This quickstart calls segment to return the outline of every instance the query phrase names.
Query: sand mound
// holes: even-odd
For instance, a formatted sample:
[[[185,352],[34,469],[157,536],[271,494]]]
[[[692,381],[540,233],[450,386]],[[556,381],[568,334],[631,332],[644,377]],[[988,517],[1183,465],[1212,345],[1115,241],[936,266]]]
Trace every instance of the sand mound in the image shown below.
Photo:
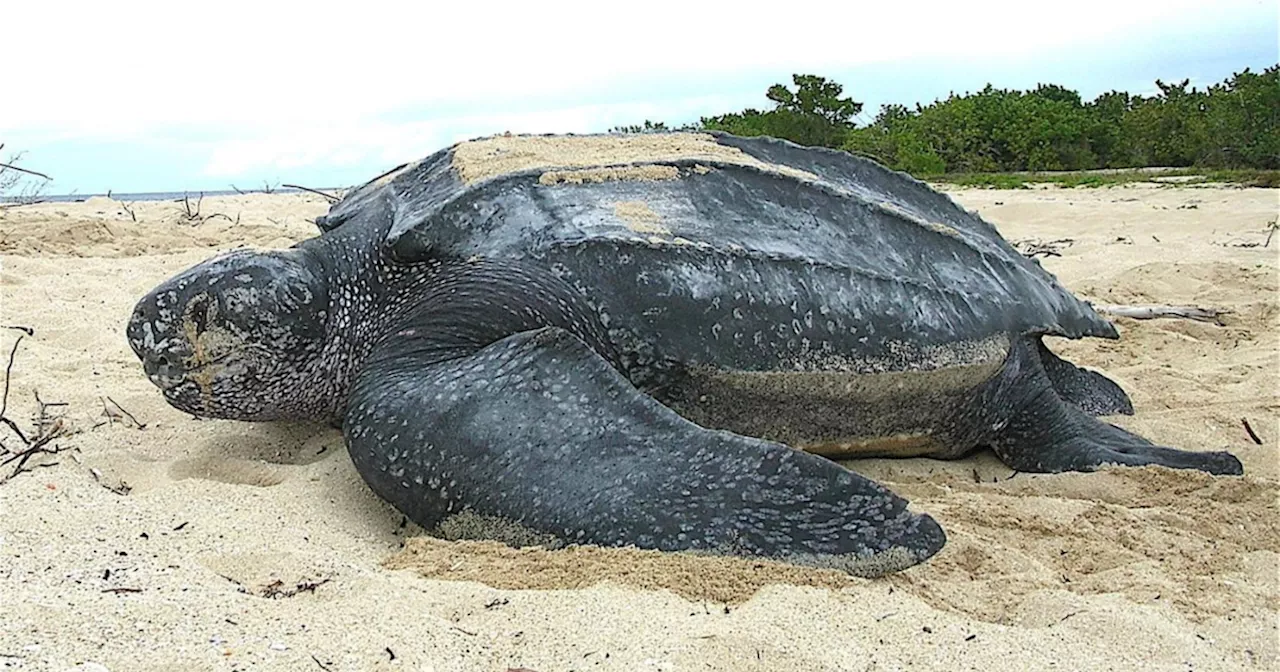
[[[319,233],[311,220],[327,211],[328,205],[323,198],[308,194],[251,194],[236,196],[192,197],[187,201],[155,201],[129,202],[100,197],[91,198],[82,203],[45,203],[0,210],[0,254],[24,256],[127,257],[174,253],[187,250],[245,246],[266,247],[283,247]]]

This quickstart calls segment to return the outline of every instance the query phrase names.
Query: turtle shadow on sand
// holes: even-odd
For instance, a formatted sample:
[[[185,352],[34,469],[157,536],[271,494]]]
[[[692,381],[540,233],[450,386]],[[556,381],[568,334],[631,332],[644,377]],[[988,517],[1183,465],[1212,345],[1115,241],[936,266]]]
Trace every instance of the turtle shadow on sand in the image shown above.
[[[356,188],[317,222],[322,234],[279,252],[232,251],[180,273],[140,299],[127,327],[130,344],[170,404],[195,415],[262,422],[292,420],[338,422],[356,470],[375,493],[427,530],[517,544],[621,546],[764,558],[870,577],[900,570],[934,556],[947,538],[933,517],[908,510],[904,498],[831,460],[873,456],[958,458],[986,445],[1011,469],[1032,472],[1091,471],[1106,465],[1156,465],[1226,474],[1242,473],[1235,456],[1161,447],[1094,416],[1133,412],[1127,394],[1108,377],[1061,360],[1042,343],[1043,336],[1118,338],[1115,327],[1006,242],[989,223],[911,177],[845,153],[714,133],[499,137],[456,144]]]

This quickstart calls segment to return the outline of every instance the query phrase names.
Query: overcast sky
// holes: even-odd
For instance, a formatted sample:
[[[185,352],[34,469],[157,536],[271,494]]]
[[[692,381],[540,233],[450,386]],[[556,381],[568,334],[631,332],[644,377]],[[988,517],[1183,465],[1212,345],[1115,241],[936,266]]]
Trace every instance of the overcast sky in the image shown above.
[[[886,2],[776,0],[746,11],[747,2],[534,2],[382,3],[369,0],[324,8],[319,2],[70,2],[7,2],[0,31],[6,54],[0,85],[0,143],[27,152],[22,164],[54,175],[49,193],[172,191],[259,186],[264,181],[338,187],[361,182],[396,164],[421,157],[454,141],[499,132],[593,132],[650,119],[678,123],[749,106],[768,107],[763,90],[797,72],[825,75],[843,84],[871,119],[882,103],[913,104],[983,87],[1028,88],[1045,81],[1078,89],[1087,99],[1111,88],[1150,94],[1156,78],[1212,84],[1247,66],[1257,71],[1279,61],[1280,14],[1275,0],[1134,0]]]

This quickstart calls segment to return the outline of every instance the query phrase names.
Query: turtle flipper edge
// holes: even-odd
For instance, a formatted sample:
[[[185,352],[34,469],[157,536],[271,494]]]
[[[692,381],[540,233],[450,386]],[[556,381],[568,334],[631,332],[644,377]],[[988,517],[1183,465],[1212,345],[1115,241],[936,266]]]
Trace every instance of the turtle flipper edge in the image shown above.
[[[1042,365],[1056,392],[1062,400],[1075,406],[1087,414],[1094,416],[1123,414],[1132,416],[1134,409],[1131,400],[1119,385],[1101,373],[1081,368],[1057,356],[1040,340],[1036,339]]]
[[[550,327],[513,334],[467,356],[434,363],[404,344],[375,351],[353,388],[344,428],[353,463],[372,489],[425,529],[439,531],[460,517],[493,523],[477,536],[513,543],[541,539],[552,545],[585,544],[762,557],[871,577],[907,568],[929,558],[945,544],[945,533],[931,517],[907,511],[907,502],[885,488],[826,459],[774,443],[696,426],[642,393],[580,339],[563,329]]]
[[[1065,400],[1028,342],[1015,346],[994,389],[1016,387],[1023,399],[1002,424],[990,442],[997,456],[1010,467],[1025,472],[1050,473],[1069,471],[1093,471],[1108,465],[1134,466],[1157,465],[1178,469],[1196,469],[1219,475],[1238,475],[1244,472],[1239,458],[1226,451],[1188,451],[1161,446],[1112,424],[1098,420],[1076,405]]]

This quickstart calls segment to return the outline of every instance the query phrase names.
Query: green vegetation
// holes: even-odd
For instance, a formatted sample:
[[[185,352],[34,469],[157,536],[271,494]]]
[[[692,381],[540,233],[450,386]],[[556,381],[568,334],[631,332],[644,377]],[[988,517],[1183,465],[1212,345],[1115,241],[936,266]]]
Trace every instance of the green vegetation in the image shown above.
[[[1279,63],[1258,74],[1247,69],[1207,89],[1188,88],[1189,81],[1171,84],[1156,80],[1160,94],[1148,97],[1113,91],[1084,102],[1077,91],[1046,83],[1028,92],[987,86],[980,91],[910,108],[897,104],[884,106],[870,124],[858,127],[853,120],[863,106],[844,94],[843,86],[816,75],[794,75],[792,88],[776,83],[765,92],[774,109],[751,109],[705,118],[683,129],[715,129],[746,136],[770,135],[805,145],[837,148],[872,158],[918,177],[960,184],[1014,186],[1037,182],[1051,182],[1071,186],[1095,186],[1182,176],[1190,182],[1224,182],[1277,186],[1280,173],[1280,67]],[[1157,173],[1138,171],[1083,172],[1152,166],[1185,168],[1189,170]],[[647,121],[641,126],[619,127],[614,131],[643,132],[667,130],[666,124]]]

